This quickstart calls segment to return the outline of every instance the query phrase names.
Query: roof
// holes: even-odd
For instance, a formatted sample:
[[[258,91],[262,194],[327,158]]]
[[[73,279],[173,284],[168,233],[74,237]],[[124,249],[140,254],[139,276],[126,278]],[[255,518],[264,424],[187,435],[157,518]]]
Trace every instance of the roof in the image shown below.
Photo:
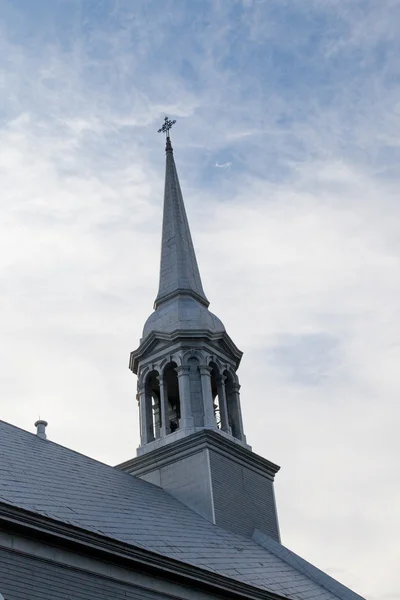
[[[146,338],[151,332],[171,333],[178,330],[193,331],[206,330],[212,333],[221,333],[225,332],[224,326],[220,319],[194,298],[187,295],[178,295],[161,304],[149,317],[144,326],[142,338]]]
[[[159,291],[155,302],[156,308],[166,299],[177,293],[186,293],[194,297],[207,307],[209,303],[203,289],[183,199],[174,159],[172,147],[168,136],[166,150],[166,164],[162,235]]]
[[[44,516],[120,542],[165,556],[295,600],[360,600],[360,597],[319,571],[320,580],[304,568],[305,560],[299,569],[285,558],[285,548],[279,544],[269,548],[264,536],[259,542],[226,531],[212,524],[156,486],[52,442],[0,421],[0,502]],[[332,582],[336,584],[336,592],[332,591]]]
[[[143,331],[142,340],[153,332],[171,333],[177,330],[205,330],[215,333],[225,332],[223,322],[208,310],[209,302],[204,293],[183,199],[171,144],[168,136],[166,148],[166,164],[160,268],[159,289],[154,305],[155,310],[146,321]]]

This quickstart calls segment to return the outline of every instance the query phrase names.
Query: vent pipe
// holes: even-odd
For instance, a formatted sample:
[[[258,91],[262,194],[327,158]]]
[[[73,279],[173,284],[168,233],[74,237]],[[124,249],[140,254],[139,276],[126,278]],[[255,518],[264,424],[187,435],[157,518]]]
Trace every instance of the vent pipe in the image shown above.
[[[46,439],[47,438],[46,431],[46,426],[49,424],[44,420],[40,420],[40,419],[34,423],[35,427],[37,428],[36,435],[42,439]]]

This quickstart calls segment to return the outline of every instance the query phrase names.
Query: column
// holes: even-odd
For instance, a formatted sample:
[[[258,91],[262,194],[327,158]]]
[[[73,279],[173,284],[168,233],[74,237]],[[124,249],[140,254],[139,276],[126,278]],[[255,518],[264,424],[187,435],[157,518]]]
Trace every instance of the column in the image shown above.
[[[246,443],[246,436],[244,435],[244,431],[242,417],[241,409],[240,394],[239,389],[240,391],[240,385],[236,383],[232,385],[232,396],[235,408],[235,414],[236,424],[238,428],[239,439],[245,443]]]
[[[180,404],[180,415],[179,429],[189,429],[194,427],[194,420],[192,416],[191,406],[190,383],[189,375],[190,367],[186,366],[179,366],[175,369],[178,375],[179,394]]]
[[[170,432],[169,415],[167,397],[167,391],[163,376],[158,376],[157,378],[159,382],[160,390],[160,402],[161,424],[160,437],[164,437]]]
[[[138,389],[140,415],[140,419],[141,447],[154,440],[153,426],[152,413],[152,408],[151,404],[146,397],[146,393],[145,386]]]
[[[204,427],[216,428],[217,425],[214,412],[211,383],[211,373],[212,369],[207,366],[200,366],[199,369],[200,369],[202,392],[203,405],[204,415]]]
[[[229,425],[226,394],[225,386],[225,382],[226,376],[221,376],[217,379],[218,399],[221,418],[221,429],[227,433],[231,434],[231,429]]]

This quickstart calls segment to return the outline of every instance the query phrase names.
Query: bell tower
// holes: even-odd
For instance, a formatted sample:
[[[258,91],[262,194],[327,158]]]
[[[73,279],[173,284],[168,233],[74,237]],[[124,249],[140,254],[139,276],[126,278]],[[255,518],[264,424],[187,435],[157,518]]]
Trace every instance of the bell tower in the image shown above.
[[[253,453],[247,443],[242,420],[239,379],[237,373],[242,354],[227,333],[221,320],[208,310],[209,302],[204,293],[175,163],[169,131],[175,122],[166,118],[159,132],[166,133],[166,164],[159,287],[152,313],[145,323],[139,347],[130,355],[130,368],[137,377],[137,397],[139,405],[140,443],[136,457],[117,467],[161,487],[216,525],[251,537],[256,529],[279,541],[279,531],[273,487],[274,476],[279,469],[277,465]]]
[[[154,311],[146,321],[139,348],[131,353],[130,368],[138,377],[138,398],[140,410],[140,425],[141,441],[138,454],[143,454],[204,429],[213,430],[246,447],[240,404],[240,388],[237,371],[242,354],[226,332],[223,323],[208,310],[209,302],[204,293],[173,154],[169,131],[174,122],[166,119],[161,130],[166,132],[166,164],[159,289],[154,305]]]

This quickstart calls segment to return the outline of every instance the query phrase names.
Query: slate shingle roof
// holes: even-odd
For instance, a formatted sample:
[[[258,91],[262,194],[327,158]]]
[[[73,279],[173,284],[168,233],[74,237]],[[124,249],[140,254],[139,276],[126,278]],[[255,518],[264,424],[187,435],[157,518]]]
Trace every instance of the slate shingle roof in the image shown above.
[[[0,421],[0,502],[48,517],[121,542],[148,550],[250,584],[255,587],[277,593],[293,600],[352,600],[360,597],[343,587],[344,593],[333,593],[254,541],[219,528],[195,513],[158,487],[47,440],[43,440],[30,433]]]

